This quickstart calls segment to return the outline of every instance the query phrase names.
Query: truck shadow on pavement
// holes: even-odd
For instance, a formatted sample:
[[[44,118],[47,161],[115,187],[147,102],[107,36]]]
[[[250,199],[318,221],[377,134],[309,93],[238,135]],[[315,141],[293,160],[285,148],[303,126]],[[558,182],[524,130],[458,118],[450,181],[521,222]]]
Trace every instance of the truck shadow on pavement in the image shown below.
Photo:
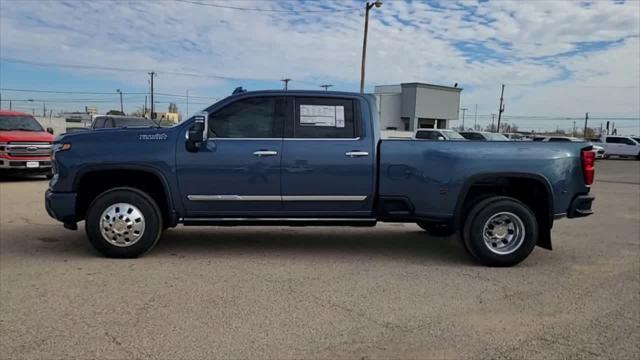
[[[459,243],[457,236],[445,238],[431,237],[421,230],[407,229],[400,231],[394,230],[366,228],[362,229],[322,228],[188,228],[183,227],[167,231],[158,244],[147,256],[176,256],[184,258],[192,257],[241,256],[267,258],[307,257],[332,259],[339,258],[343,259],[351,257],[360,261],[364,258],[382,257],[423,263],[456,265],[473,263]]]
[[[432,265],[475,265],[462,246],[457,235],[445,238],[433,237],[418,229],[362,228],[286,228],[259,227],[237,228],[215,227],[180,227],[166,231],[155,248],[134,262],[143,262],[150,258],[155,261],[163,259],[211,259],[222,258],[226,260],[237,258],[268,260],[276,260],[294,258],[308,258],[314,261],[332,261],[336,259],[362,261],[381,259]],[[77,231],[71,232],[61,229],[38,234],[31,237],[30,241],[10,241],[4,245],[5,249],[37,257],[42,256],[65,259],[95,257],[104,259],[87,241],[82,224]]]

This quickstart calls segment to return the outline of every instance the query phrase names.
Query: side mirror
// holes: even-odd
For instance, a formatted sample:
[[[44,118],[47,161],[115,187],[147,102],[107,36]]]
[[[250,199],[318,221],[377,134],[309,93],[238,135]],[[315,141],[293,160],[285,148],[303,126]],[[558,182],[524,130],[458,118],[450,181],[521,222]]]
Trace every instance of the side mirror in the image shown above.
[[[206,141],[208,132],[207,125],[207,120],[208,114],[205,112],[195,114],[193,123],[186,133],[186,143],[187,150],[194,152],[198,151],[202,143]]]
[[[47,129],[46,127],[46,132],[47,132],[53,135],[54,133],[54,132],[53,128],[49,127]]]
[[[442,136],[438,136],[437,140],[438,139],[439,141],[443,141],[446,139]]]

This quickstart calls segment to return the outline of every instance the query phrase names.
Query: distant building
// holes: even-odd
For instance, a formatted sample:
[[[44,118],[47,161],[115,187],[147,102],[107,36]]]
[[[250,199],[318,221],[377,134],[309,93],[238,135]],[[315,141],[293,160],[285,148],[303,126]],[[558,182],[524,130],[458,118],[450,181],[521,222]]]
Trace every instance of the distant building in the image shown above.
[[[424,83],[403,83],[399,85],[385,85],[375,86],[374,93],[376,97],[381,130],[415,131],[420,128],[450,128],[450,120],[457,120],[460,106],[460,95],[462,88],[428,84]]]

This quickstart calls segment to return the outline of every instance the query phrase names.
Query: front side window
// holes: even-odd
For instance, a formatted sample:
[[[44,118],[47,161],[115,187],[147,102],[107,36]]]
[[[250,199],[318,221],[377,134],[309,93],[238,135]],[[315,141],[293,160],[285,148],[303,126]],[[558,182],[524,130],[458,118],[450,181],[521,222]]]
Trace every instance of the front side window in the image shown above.
[[[621,142],[627,145],[636,146],[637,144],[632,139],[628,138],[621,138],[622,141]]]
[[[227,105],[223,108],[210,115],[208,120],[209,130],[209,137],[222,138],[277,138],[282,136],[282,125],[284,117],[284,101],[275,97],[257,97],[240,100]]]
[[[606,139],[606,143],[620,143],[620,138],[614,137],[607,137]]]
[[[548,141],[551,142],[571,142],[571,140],[567,138],[549,138]]]
[[[356,126],[356,118],[354,102],[349,99],[302,97],[297,97],[295,103],[295,109],[293,133],[295,138],[356,138],[358,134]]]

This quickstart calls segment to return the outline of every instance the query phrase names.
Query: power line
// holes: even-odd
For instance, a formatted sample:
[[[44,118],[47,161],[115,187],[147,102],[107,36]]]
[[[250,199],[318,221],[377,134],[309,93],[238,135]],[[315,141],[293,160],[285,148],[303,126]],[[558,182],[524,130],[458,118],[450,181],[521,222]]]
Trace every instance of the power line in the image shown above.
[[[110,95],[112,96],[118,94],[113,92],[102,92],[80,91],[62,91],[54,90],[32,89],[3,88],[0,88],[1,91],[22,92],[42,93],[63,94],[69,94],[92,95]],[[185,95],[165,93],[154,93],[157,95],[183,98]],[[123,95],[147,95],[147,92],[123,92]],[[211,96],[195,96],[189,95],[189,97],[205,99],[213,99],[215,100],[219,98]]]
[[[126,68],[106,66],[74,64],[68,64],[49,62],[44,62],[7,58],[0,57],[0,61],[10,62],[37,66],[50,67],[72,68],[88,70],[113,71],[118,72],[148,72],[150,69],[134,68]],[[212,78],[226,80],[246,80],[269,81],[277,81],[277,79],[261,78],[246,78],[229,76],[214,74],[181,72],[166,70],[154,71],[157,74],[162,74],[187,77]]]
[[[276,9],[250,8],[241,7],[225,5],[222,5],[214,3],[205,3],[196,1],[186,0],[173,0],[175,1],[194,5],[236,10],[243,11],[269,12],[276,13],[321,13],[338,12],[342,12],[359,10],[361,9],[353,7],[347,8],[333,9],[311,10],[298,10]]]

